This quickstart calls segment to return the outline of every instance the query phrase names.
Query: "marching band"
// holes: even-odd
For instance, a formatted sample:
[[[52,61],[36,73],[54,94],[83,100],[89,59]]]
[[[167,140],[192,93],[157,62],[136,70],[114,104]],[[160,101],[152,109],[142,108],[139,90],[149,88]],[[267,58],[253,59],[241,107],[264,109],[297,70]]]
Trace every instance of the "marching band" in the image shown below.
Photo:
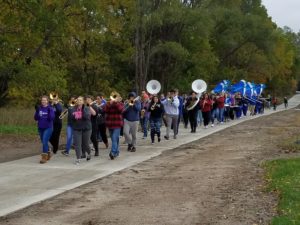
[[[189,96],[185,94],[179,96],[177,88],[170,90],[166,96],[162,94],[158,95],[161,89],[160,82],[153,80],[148,82],[146,89],[139,97],[135,92],[130,92],[127,99],[124,101],[118,92],[112,92],[109,100],[105,100],[102,93],[95,97],[91,96],[85,96],[71,97],[66,109],[64,111],[62,102],[58,97],[58,93],[50,93],[50,97],[46,96],[42,96],[40,100],[40,106],[37,107],[33,118],[37,121],[38,131],[42,145],[42,150],[40,163],[45,164],[51,157],[51,153],[48,142],[52,144],[52,153],[56,154],[59,147],[59,140],[62,127],[62,120],[67,116],[67,134],[66,147],[62,154],[68,157],[72,146],[74,147],[76,155],[75,164],[79,165],[82,159],[91,160],[91,151],[90,142],[95,150],[95,157],[99,156],[99,139],[103,142],[107,149],[109,146],[107,132],[108,131],[111,141],[111,148],[109,156],[112,161],[120,154],[119,140],[123,132],[129,152],[137,152],[137,133],[140,127],[143,134],[143,140],[147,138],[148,130],[150,126],[150,136],[151,144],[155,144],[155,139],[157,136],[157,142],[161,142],[161,133],[162,121],[164,121],[166,128],[166,133],[163,138],[169,141],[172,130],[173,138],[176,140],[181,117],[183,118],[184,128],[187,129],[189,121],[191,133],[196,133],[196,129],[200,127],[203,121],[204,128],[207,129],[210,123],[212,128],[215,124],[215,120],[219,124],[246,116],[249,110],[251,116],[258,114],[263,113],[265,104],[269,108],[271,100],[275,111],[277,103],[277,99],[262,98],[262,93],[265,86],[261,85],[254,91],[254,85],[243,81],[229,87],[228,81],[223,81],[210,93],[207,92],[207,84],[202,80],[197,80],[192,83],[192,91]],[[287,106],[287,100],[285,102]]]

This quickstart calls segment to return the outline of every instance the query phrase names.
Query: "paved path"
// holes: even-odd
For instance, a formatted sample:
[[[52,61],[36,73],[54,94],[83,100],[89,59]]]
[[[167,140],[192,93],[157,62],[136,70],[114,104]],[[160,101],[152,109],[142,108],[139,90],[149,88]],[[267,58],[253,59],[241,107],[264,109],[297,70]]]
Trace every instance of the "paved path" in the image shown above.
[[[199,128],[196,134],[191,134],[189,129],[180,129],[177,140],[163,141],[152,146],[149,140],[141,140],[141,136],[139,136],[138,144],[136,153],[130,153],[126,151],[126,146],[122,144],[120,157],[112,161],[108,159],[108,150],[101,150],[99,158],[92,158],[90,162],[83,161],[79,167],[73,164],[75,157],[74,152],[68,157],[58,154],[51,159],[47,164],[42,165],[38,164],[39,156],[35,156],[0,164],[0,216],[6,215],[35,203],[49,198],[64,192],[108,175],[144,161],[156,156],[160,155],[163,151],[175,148],[179,146],[196,140],[248,120],[257,118],[259,116],[251,117],[250,116],[221,125],[218,125],[212,128],[207,129]],[[300,94],[293,97],[289,102],[289,108],[293,108],[300,104]],[[263,116],[284,110],[283,106],[279,106],[277,111],[270,110],[266,110]]]

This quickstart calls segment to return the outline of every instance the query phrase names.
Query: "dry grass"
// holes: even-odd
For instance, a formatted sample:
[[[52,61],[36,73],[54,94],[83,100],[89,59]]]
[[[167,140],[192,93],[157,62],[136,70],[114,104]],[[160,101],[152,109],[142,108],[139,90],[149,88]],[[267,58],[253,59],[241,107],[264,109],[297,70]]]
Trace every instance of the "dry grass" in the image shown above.
[[[35,110],[33,109],[27,109],[9,108],[0,108],[0,124],[3,125],[25,126],[33,126],[36,124],[33,117],[34,117],[34,114]]]

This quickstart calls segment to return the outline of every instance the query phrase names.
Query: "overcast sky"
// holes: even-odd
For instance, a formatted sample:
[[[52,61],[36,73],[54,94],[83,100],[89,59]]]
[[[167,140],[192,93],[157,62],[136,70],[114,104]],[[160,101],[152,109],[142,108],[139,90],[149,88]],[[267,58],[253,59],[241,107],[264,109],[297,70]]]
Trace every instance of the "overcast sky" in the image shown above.
[[[269,16],[271,16],[273,21],[279,26],[282,27],[287,26],[291,28],[294,32],[299,32],[300,30],[300,0],[262,0],[263,5],[267,8]]]

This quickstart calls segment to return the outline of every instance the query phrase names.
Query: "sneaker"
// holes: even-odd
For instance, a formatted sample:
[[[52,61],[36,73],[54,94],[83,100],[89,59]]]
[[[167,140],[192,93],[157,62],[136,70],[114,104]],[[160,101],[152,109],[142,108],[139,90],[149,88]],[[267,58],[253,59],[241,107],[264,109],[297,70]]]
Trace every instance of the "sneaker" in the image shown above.
[[[133,147],[132,144],[128,144],[128,146],[127,150],[130,151],[131,151]]]
[[[96,151],[94,155],[96,157],[100,156],[99,155],[99,151]]]
[[[159,138],[158,136],[158,142],[162,141],[161,140],[160,136]]]
[[[136,152],[136,148],[133,146],[130,151],[131,152]]]
[[[151,144],[154,145],[154,141],[152,141]]]
[[[89,154],[86,159],[87,161],[91,160],[91,154]]]
[[[174,139],[177,139],[177,137],[178,136],[174,135]]]
[[[62,151],[61,153],[66,156],[69,156],[69,153],[66,151]]]
[[[109,145],[108,143],[105,143],[106,149],[108,149]]]
[[[111,160],[114,160],[115,157],[114,156],[112,153],[109,153],[109,156]]]
[[[211,127],[214,127],[214,124],[211,124]]]
[[[75,160],[75,165],[80,165],[80,159],[76,159],[78,160]]]
[[[82,159],[86,158],[86,155],[82,155],[81,158]]]
[[[167,140],[169,140],[169,137],[165,136],[163,137]]]
[[[221,124],[225,123],[223,122],[222,120]]]
[[[209,128],[207,127],[209,126],[205,126],[205,129]]]

